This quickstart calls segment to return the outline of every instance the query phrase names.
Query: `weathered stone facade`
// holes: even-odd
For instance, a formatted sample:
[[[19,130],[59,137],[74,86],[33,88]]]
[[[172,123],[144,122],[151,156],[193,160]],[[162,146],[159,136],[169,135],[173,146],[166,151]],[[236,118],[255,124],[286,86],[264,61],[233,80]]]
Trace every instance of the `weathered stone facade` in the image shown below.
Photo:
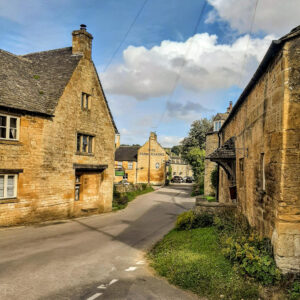
[[[237,102],[228,118],[223,125],[220,131],[221,145],[233,137],[235,146],[235,162],[231,162],[232,170],[221,169],[219,181],[219,201],[226,203],[231,202],[229,191],[229,186],[236,187],[236,198],[239,209],[247,218],[250,224],[254,227],[263,235],[272,239],[277,265],[285,272],[300,272],[300,266],[300,144],[300,28],[298,27],[288,35],[272,43],[266,55],[252,79]],[[219,158],[215,155],[211,154],[216,162]]]
[[[114,169],[115,135],[116,129],[112,118],[95,68],[90,55],[92,37],[83,29],[76,31],[73,48],[73,55],[79,55],[78,63],[75,67],[57,102],[52,114],[38,113],[20,109],[6,108],[4,104],[0,102],[1,108],[0,115],[9,116],[17,116],[20,120],[18,140],[0,139],[0,174],[17,174],[17,192],[15,197],[0,200],[0,225],[4,226],[29,221],[35,218],[43,219],[80,215],[83,211],[96,210],[103,212],[111,210]],[[92,137],[91,152],[78,151],[77,146],[78,132]],[[90,102],[86,108],[82,108],[82,93],[88,94]],[[78,201],[75,201],[75,185],[79,187]],[[84,45],[77,38],[82,35]],[[37,55],[47,55],[48,51]],[[43,93],[47,94],[47,89],[44,88]],[[52,75],[60,77],[61,73]],[[72,49],[70,49],[70,56],[72,56]],[[34,60],[34,53],[30,59]]]
[[[188,177],[186,176],[193,177],[193,172],[191,166],[179,156],[171,156],[170,163],[170,164],[172,171],[172,177],[175,176]]]
[[[163,185],[165,182],[167,169],[166,171],[166,161],[168,161],[169,157],[162,146],[157,142],[157,138],[156,134],[152,132],[150,135],[149,139],[138,151],[138,162],[137,183],[149,183],[155,185]]]

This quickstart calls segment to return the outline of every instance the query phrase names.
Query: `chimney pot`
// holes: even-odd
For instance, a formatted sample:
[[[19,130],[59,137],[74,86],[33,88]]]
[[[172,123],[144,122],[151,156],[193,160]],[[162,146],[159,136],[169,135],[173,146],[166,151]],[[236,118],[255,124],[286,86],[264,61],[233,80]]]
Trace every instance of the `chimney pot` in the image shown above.
[[[85,24],[81,24],[80,26],[80,30],[86,30],[86,26],[87,27]]]

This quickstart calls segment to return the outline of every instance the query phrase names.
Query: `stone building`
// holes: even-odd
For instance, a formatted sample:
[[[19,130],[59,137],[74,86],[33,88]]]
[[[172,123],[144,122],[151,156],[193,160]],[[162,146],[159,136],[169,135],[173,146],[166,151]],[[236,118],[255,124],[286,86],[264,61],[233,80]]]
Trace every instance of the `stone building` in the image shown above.
[[[184,160],[179,156],[171,156],[170,160],[170,164],[172,171],[172,177],[177,176],[185,177],[190,176],[188,177],[193,177],[193,172],[191,166]]]
[[[230,101],[226,113],[218,113],[213,119],[213,125],[209,132],[206,135],[206,140],[205,144],[206,146],[205,150],[207,155],[211,154],[219,145],[219,142],[218,133],[221,127],[227,118],[232,108],[232,101]],[[213,162],[208,159],[205,160],[204,185],[204,194],[207,195],[212,195],[216,193],[214,189],[211,184],[211,174],[215,168],[217,168],[219,173],[219,168],[217,164]]]
[[[128,182],[133,183],[149,183],[155,185],[162,185],[165,183],[166,175],[166,163],[169,158],[164,148],[157,142],[157,135],[151,131],[149,139],[142,147],[132,146],[121,146],[117,149],[115,159],[115,182],[118,182],[124,178],[127,178]]]
[[[16,224],[38,218],[39,220],[80,214],[84,211],[111,211],[114,168],[115,136],[117,131],[95,67],[91,58],[92,35],[86,31],[85,24],[80,29],[73,31],[72,47],[35,53],[19,56],[0,50],[0,216],[0,225]]]
[[[225,202],[236,201],[239,209],[247,218],[250,224],[258,230],[260,234],[271,239],[277,264],[284,272],[300,272],[300,266],[300,70],[300,26],[278,40],[273,41],[257,70],[237,101],[230,114],[219,131],[220,147],[207,157],[220,165],[219,190],[219,202]]]

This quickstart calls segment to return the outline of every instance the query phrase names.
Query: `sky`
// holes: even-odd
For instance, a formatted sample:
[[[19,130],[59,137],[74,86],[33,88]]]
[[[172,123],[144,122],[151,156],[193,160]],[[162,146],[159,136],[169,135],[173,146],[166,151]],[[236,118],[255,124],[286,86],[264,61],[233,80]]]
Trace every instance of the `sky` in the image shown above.
[[[71,46],[71,32],[79,28],[81,24],[86,24],[88,30],[93,36],[92,56],[102,82],[103,87],[120,134],[122,144],[144,144],[151,131],[155,131],[161,144],[166,147],[177,145],[187,135],[192,122],[205,117],[210,118],[218,112],[225,112],[230,100],[236,102],[243,89],[251,78],[273,39],[277,39],[299,25],[300,0],[163,0],[25,0],[0,0],[0,48],[18,55],[34,52]]]

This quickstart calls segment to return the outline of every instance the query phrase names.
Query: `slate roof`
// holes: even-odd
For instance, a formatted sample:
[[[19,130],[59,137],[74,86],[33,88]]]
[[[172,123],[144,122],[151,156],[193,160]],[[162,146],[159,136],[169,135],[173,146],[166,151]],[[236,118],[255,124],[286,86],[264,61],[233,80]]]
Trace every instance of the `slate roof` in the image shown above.
[[[236,138],[232,137],[224,143],[224,145],[216,149],[216,150],[206,157],[206,158],[211,160],[228,159],[234,159],[236,158],[235,151],[235,142],[234,144],[235,139]]]
[[[137,157],[138,151],[140,147],[138,146],[121,146],[116,150],[115,155],[115,161],[137,161]]]
[[[0,105],[6,107],[12,108],[49,115],[53,115],[58,101],[62,94],[65,87],[72,75],[81,58],[81,55],[72,55],[72,47],[34,53],[21,56],[17,56],[6,51],[0,50]]]
[[[33,53],[21,56],[18,56],[0,49],[0,106],[15,109],[52,116],[54,115],[55,109],[64,90],[80,60],[83,55],[76,55],[72,54],[72,47],[58,49]],[[116,133],[118,132],[106,99],[103,91],[104,98]],[[100,87],[102,89],[101,83],[98,76]]]

